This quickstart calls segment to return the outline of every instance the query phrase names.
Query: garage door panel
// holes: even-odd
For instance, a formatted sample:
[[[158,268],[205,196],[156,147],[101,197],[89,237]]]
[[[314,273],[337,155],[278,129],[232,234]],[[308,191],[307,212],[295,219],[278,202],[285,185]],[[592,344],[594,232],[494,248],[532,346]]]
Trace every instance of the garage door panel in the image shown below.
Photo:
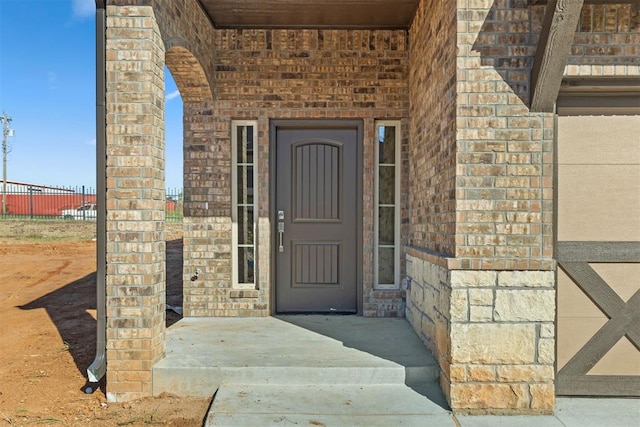
[[[590,265],[596,272],[616,293],[624,301],[628,301],[640,288],[640,263],[590,263]]]
[[[623,337],[618,342],[586,375],[629,375],[640,376],[640,355],[640,351],[631,343],[627,337]],[[640,378],[638,380],[640,383]]]
[[[557,282],[558,318],[579,318],[584,319],[591,318],[607,320],[606,316],[565,272],[560,267],[557,274]]]
[[[561,142],[558,146],[558,164],[610,164],[640,164],[640,116],[574,116],[572,117],[559,117],[558,138]]]
[[[600,318],[576,317],[559,317],[557,323],[557,337],[558,341],[557,358],[557,369],[561,370],[567,363],[589,340],[594,335],[606,324],[607,319],[603,314]]]
[[[558,241],[640,241],[640,166],[632,165],[561,165],[558,172]]]
[[[557,394],[562,395],[624,396],[640,396],[640,325],[637,319],[640,318],[640,136],[640,115],[622,117],[603,116],[579,117],[558,117],[557,176],[556,189],[557,211],[556,246],[558,299],[557,324]]]

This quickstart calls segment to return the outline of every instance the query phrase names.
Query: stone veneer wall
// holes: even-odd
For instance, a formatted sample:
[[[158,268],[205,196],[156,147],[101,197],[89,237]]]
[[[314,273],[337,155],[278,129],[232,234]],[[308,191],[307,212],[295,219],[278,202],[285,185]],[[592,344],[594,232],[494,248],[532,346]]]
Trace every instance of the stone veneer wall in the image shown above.
[[[440,265],[439,260],[429,260],[429,255],[422,254],[418,256],[407,255],[407,274],[412,283],[407,299],[413,301],[406,316],[414,326],[421,325],[423,334],[429,337],[430,347],[436,349],[442,371],[441,384],[453,410],[459,413],[544,413],[552,411],[554,406],[554,349],[555,283],[554,272],[486,271],[452,270]]]
[[[451,338],[451,397],[453,406],[461,411],[516,412],[551,412],[554,407],[554,357],[555,279],[553,271],[459,271],[451,271],[450,277],[453,296],[451,310],[452,321]]]

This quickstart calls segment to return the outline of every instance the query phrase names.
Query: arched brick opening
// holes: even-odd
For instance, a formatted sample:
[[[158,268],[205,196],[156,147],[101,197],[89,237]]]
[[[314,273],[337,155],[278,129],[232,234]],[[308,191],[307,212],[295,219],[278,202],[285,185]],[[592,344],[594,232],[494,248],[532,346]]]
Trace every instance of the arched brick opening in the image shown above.
[[[184,45],[180,39],[172,38],[166,43],[165,64],[169,69],[180,91],[183,101],[185,105],[190,104],[207,102],[212,100],[212,91],[203,68],[198,60]]]
[[[186,235],[183,243],[182,286],[182,304],[186,316],[191,315],[189,300],[190,291],[194,284],[193,278],[206,273],[207,269],[191,260],[188,254],[190,243],[188,230],[191,217],[206,216],[209,208],[207,190],[196,184],[201,180],[192,178],[208,168],[207,159],[203,154],[213,137],[211,133],[213,117],[211,113],[212,91],[205,72],[198,58],[186,47],[186,43],[180,38],[171,38],[166,42],[165,63],[171,74],[179,90],[183,103],[182,119],[183,123],[183,225]]]

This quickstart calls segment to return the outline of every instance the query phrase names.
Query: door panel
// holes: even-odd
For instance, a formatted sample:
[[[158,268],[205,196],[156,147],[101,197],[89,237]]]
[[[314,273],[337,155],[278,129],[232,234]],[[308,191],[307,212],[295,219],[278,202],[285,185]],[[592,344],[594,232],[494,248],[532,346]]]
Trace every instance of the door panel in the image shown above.
[[[276,312],[357,312],[357,153],[358,129],[354,128],[340,129],[314,128],[277,128],[276,133],[276,210],[284,213],[282,240],[282,250],[280,250],[280,236],[276,233]]]
[[[293,167],[295,174],[293,184],[293,190],[294,222],[309,220],[316,222],[339,220],[340,200],[340,190],[342,186],[340,171],[342,144],[333,144],[327,141],[323,142],[317,141],[296,144],[293,150]]]
[[[340,242],[331,242],[321,241],[319,242],[293,242],[294,260],[293,287],[324,286],[337,286],[340,284],[339,277],[340,255]]]

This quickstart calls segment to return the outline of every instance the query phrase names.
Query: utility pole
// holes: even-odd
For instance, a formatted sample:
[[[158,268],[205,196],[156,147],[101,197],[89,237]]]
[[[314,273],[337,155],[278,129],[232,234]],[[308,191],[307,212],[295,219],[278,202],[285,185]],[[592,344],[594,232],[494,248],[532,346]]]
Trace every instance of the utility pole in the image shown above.
[[[7,181],[7,155],[8,151],[7,136],[13,136],[14,132],[9,126],[9,123],[13,120],[5,114],[7,113],[3,111],[3,114],[0,118],[3,123],[3,139],[2,143],[3,161],[3,177],[2,200],[2,216],[7,214],[6,199],[7,189],[6,191]]]

